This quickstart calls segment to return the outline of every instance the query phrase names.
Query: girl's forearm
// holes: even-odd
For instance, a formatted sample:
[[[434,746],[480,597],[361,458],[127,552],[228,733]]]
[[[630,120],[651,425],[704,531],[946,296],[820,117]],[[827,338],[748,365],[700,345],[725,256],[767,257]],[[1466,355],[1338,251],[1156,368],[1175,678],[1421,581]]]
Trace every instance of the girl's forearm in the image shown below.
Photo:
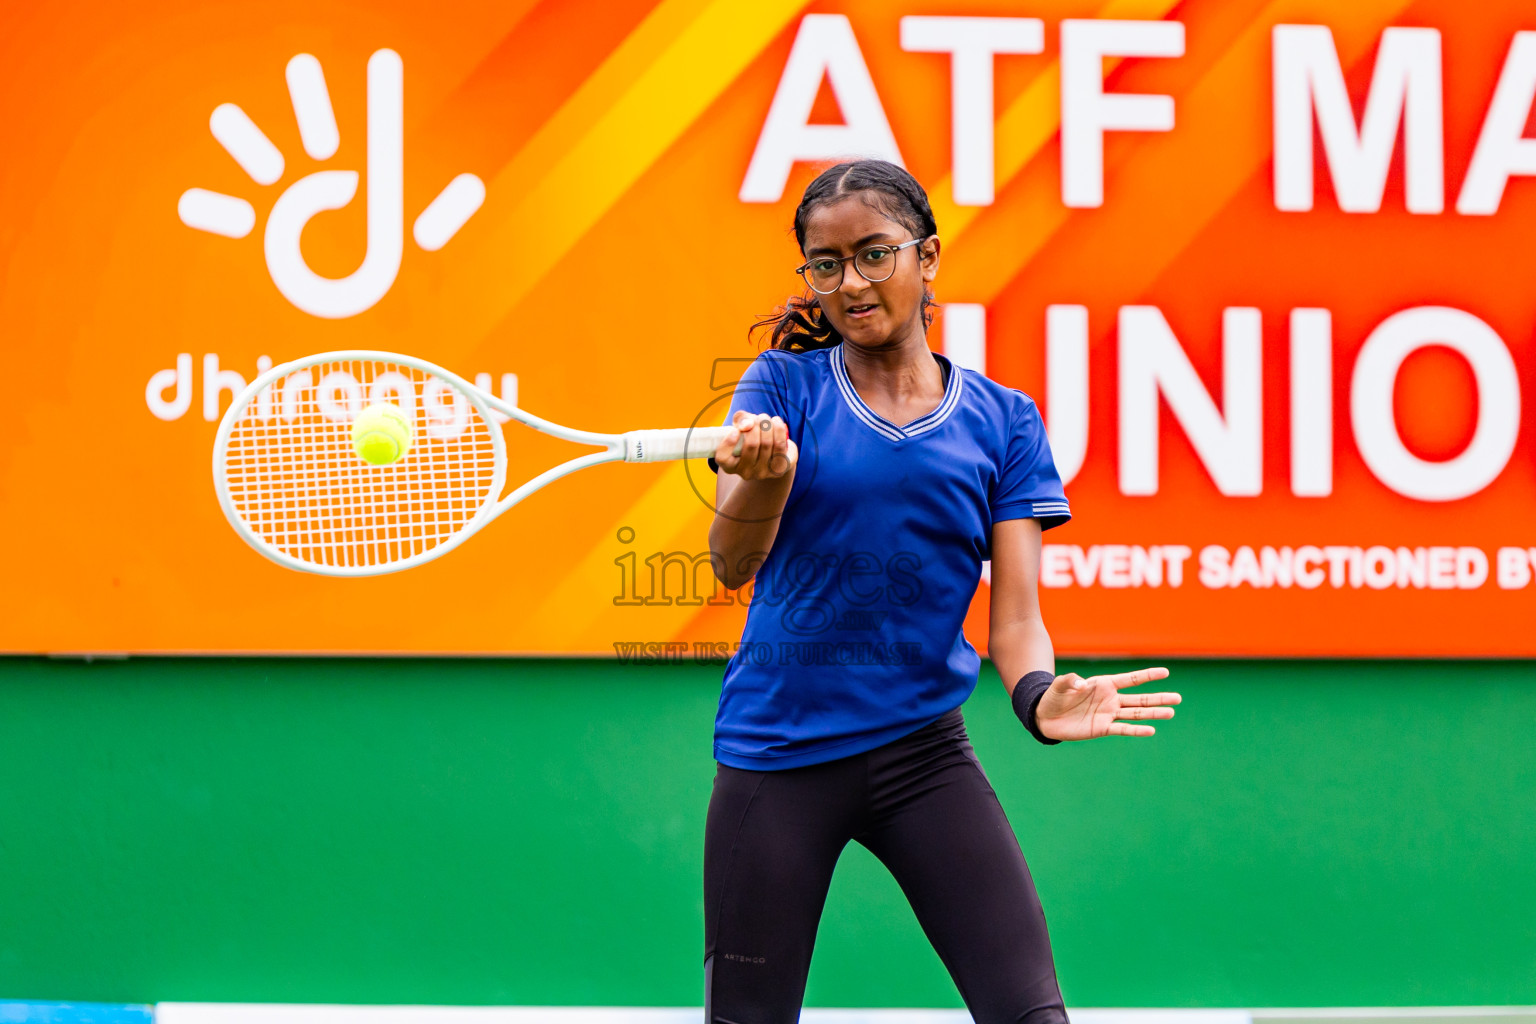
[[[717,576],[728,589],[737,589],[751,579],[771,548],[792,486],[794,473],[782,477],[738,480],[721,502],[709,533],[712,562]]]
[[[988,639],[988,653],[1000,675],[1005,688],[1011,695],[1016,684],[1028,672],[1040,670],[1055,672],[1055,662],[1053,645],[1042,619],[1032,618],[993,625]]]

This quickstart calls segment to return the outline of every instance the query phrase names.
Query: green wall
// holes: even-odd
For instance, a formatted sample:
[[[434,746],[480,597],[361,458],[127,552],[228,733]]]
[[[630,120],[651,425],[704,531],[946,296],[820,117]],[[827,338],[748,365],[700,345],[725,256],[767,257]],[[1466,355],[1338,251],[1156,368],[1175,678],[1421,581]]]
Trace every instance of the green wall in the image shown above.
[[[710,737],[719,666],[624,667],[609,662],[493,660],[136,660],[92,663],[0,658],[0,998],[507,1004],[698,1005],[702,1002],[701,840],[712,775]],[[1180,662],[1171,666],[1186,704],[1156,738],[1038,747],[1016,723],[990,664],[966,710],[973,740],[1028,855],[1048,913],[1066,999],[1075,1006],[1227,1006],[1536,1004],[1536,671],[1530,663]],[[853,845],[839,864],[810,979],[808,1005],[959,1007],[961,1003],[893,883],[868,853]]]

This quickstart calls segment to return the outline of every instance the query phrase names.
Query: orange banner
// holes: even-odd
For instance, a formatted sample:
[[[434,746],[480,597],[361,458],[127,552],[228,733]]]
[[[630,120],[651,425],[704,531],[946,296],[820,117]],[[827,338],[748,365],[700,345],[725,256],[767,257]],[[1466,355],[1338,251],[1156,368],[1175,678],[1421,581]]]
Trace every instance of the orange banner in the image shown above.
[[[829,3],[776,0],[514,0],[510,3],[189,5],[148,1],[130,6],[74,1],[0,15],[0,289],[12,424],[0,451],[0,524],[9,540],[0,605],[0,648],[14,652],[585,653],[649,660],[730,655],[750,593],[719,590],[707,564],[714,481],[702,463],[598,466],[552,484],[443,559],[395,576],[339,581],[284,570],[251,551],[222,519],[209,474],[214,426],[234,394],[265,367],[313,352],[361,347],[432,359],[548,420],[595,432],[719,422],[751,343],[745,328],[797,289],[791,215],[803,185],[831,158],[871,154],[901,161],[929,187],[944,245],[933,347],[1040,402],[1076,519],[1046,536],[1041,582],[1048,626],[1062,653],[1536,656],[1536,444],[1532,424],[1536,193],[1536,18],[1517,2],[1259,0]],[[510,425],[511,480],[526,479],[583,449]],[[966,632],[985,651],[988,585],[981,584]]]

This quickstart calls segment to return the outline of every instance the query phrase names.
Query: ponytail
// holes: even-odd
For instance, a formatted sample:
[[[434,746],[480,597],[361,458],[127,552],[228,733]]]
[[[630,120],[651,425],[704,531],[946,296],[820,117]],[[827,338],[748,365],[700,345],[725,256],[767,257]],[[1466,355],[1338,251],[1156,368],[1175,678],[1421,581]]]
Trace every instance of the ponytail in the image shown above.
[[[836,346],[844,339],[825,316],[816,298],[812,296],[792,296],[773,314],[755,322],[749,330],[749,336],[765,328],[769,328],[769,347],[799,353]]]

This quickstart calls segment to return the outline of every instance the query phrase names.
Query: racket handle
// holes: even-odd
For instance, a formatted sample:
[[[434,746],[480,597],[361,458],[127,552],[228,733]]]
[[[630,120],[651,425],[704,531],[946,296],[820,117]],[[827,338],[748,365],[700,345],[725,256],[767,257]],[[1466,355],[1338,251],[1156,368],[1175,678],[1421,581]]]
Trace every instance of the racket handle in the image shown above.
[[[624,435],[624,461],[629,462],[652,462],[711,457],[732,428],[720,425],[719,427],[661,429],[628,431]]]

